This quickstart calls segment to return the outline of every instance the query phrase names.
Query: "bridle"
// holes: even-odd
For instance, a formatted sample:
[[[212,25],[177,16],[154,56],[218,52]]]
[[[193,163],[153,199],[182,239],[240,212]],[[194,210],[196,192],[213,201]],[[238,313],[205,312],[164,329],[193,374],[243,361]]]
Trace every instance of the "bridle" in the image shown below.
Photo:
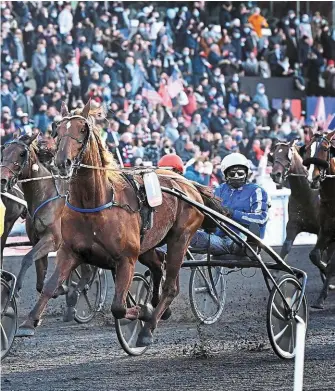
[[[56,123],[54,122],[52,125],[52,133],[53,137],[57,137],[57,128],[62,122],[67,121],[71,121],[74,119],[80,119],[84,120],[85,124],[85,128],[87,131],[87,133],[83,139],[78,139],[80,138],[75,137],[68,132],[59,137],[57,141],[57,150],[59,149],[59,145],[62,139],[66,137],[70,138],[74,140],[79,144],[83,145],[79,153],[74,159],[72,163],[74,168],[77,169],[79,168],[85,152],[88,146],[89,140],[91,138],[92,130],[92,124],[84,117],[80,115],[75,115],[69,116],[64,117]]]
[[[289,163],[288,165],[283,163],[280,159],[276,158],[273,161],[273,166],[276,162],[277,163],[283,167],[284,171],[283,176],[283,180],[286,180],[288,176],[302,177],[306,177],[309,175],[307,174],[299,174],[291,172],[292,164],[292,158],[294,151],[295,142],[289,147],[287,159]],[[277,149],[277,146],[281,145],[286,146],[286,147],[290,145],[290,143],[281,142],[277,142],[275,146]]]
[[[9,170],[13,175],[10,179],[9,182],[9,186],[12,187],[18,182],[20,175],[22,175],[24,169],[25,169],[26,165],[28,162],[30,154],[30,151],[29,146],[22,141],[18,139],[14,139],[14,140],[8,142],[4,144],[1,148],[1,153],[6,147],[7,146],[13,144],[18,144],[24,147],[25,153],[25,158],[23,162],[21,164],[16,161],[9,161],[9,165],[10,164],[14,165],[14,167],[18,167],[18,169],[14,171],[7,165],[3,164],[3,162],[7,160],[1,160],[0,168],[5,168]]]
[[[326,136],[322,135],[315,151],[314,158],[315,156],[316,155],[321,147],[327,152],[327,160],[324,161],[328,164],[328,168],[325,168],[319,167],[320,174],[319,178],[321,182],[328,178],[335,178],[335,175],[329,174],[327,174],[327,171],[330,166],[331,154],[331,147],[335,148],[335,145],[332,144],[332,141],[335,141],[335,132],[329,140]],[[326,142],[326,146],[322,146],[322,142]]]

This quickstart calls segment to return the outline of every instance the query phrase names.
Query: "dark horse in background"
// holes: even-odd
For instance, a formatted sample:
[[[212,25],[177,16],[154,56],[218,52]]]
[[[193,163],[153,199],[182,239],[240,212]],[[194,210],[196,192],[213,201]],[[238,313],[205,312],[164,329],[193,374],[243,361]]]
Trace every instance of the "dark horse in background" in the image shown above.
[[[55,162],[61,176],[69,181],[69,196],[61,220],[62,242],[57,254],[57,265],[53,274],[47,282],[37,303],[24,323],[24,328],[32,330],[36,327],[47,304],[57,288],[79,264],[87,263],[115,271],[115,293],[111,309],[115,318],[141,319],[146,321],[137,341],[137,346],[149,346],[153,341],[153,333],[159,321],[179,291],[179,271],[191,239],[196,231],[204,222],[204,217],[197,209],[171,195],[163,193],[163,204],[155,208],[152,227],[147,230],[141,242],[141,217],[139,211],[139,204],[136,192],[125,176],[121,174],[114,159],[104,148],[94,121],[99,117],[99,112],[90,110],[90,100],[82,111],[71,115],[63,103],[62,110],[62,117],[55,130],[58,140],[58,145]],[[144,258],[150,259],[155,247],[167,243],[166,268],[166,278],[157,305],[151,315],[144,315],[141,307],[126,308],[126,297],[133,277],[137,258],[142,262]],[[183,191],[190,198],[200,203],[205,203],[203,195],[193,184],[179,175],[166,170],[157,170],[161,185]],[[136,180],[141,181],[141,175],[136,175]]]
[[[268,159],[273,165],[271,176],[275,183],[281,185],[287,180],[289,184],[291,192],[288,204],[288,209],[289,219],[286,226],[286,237],[280,255],[284,260],[290,251],[297,235],[302,232],[306,232],[314,234],[318,234],[320,226],[319,221],[319,210],[320,206],[319,195],[319,191],[311,189],[308,178],[308,174],[294,141],[290,142],[276,142],[271,149]]]
[[[47,271],[48,261],[48,252],[57,251],[61,241],[60,226],[60,217],[64,204],[64,199],[60,198],[53,179],[50,172],[40,160],[38,156],[39,150],[36,140],[38,133],[32,136],[25,135],[11,141],[3,146],[1,165],[1,191],[5,192],[9,190],[20,180],[27,181],[22,183],[22,187],[28,210],[26,224],[26,231],[33,248],[23,257],[20,271],[17,280],[16,288],[18,292],[22,287],[23,280],[27,270],[34,263],[36,264],[37,278],[37,282],[36,289],[41,293]],[[54,199],[41,208],[39,208],[44,202],[53,198]]]
[[[303,163],[307,166],[314,164],[314,168],[312,178],[312,188],[320,188],[320,211],[319,215],[320,221],[320,228],[316,245],[310,254],[310,259],[326,276],[322,290],[317,301],[313,306],[315,308],[323,309],[325,300],[328,295],[329,286],[331,279],[335,274],[335,131],[325,134],[316,136],[306,148],[306,152],[311,149],[312,144],[316,142],[316,148],[314,156],[305,159]],[[326,265],[322,261],[322,254],[328,247],[328,253],[332,255]]]
[[[3,264],[3,253],[6,242],[9,235],[15,223],[19,217],[26,218],[26,209],[25,205],[13,199],[9,198],[12,195],[23,201],[24,201],[24,196],[22,190],[18,186],[14,186],[9,192],[1,194],[2,201],[5,206],[6,210],[4,221],[4,231],[1,237],[1,269]],[[7,197],[6,194],[10,195]]]

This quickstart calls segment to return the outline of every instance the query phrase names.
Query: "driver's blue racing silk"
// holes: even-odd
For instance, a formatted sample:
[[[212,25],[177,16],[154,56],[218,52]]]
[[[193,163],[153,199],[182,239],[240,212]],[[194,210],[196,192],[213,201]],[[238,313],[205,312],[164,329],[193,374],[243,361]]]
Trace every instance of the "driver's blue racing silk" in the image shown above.
[[[260,238],[264,239],[266,225],[268,218],[268,196],[264,189],[253,183],[245,183],[242,187],[237,189],[233,188],[224,182],[217,188],[215,190],[214,194],[222,200],[222,205],[231,209],[233,212],[232,220],[233,220],[248,228],[250,224],[255,223],[259,225],[260,229]],[[216,235],[221,236],[225,236],[225,233],[221,230],[217,228]],[[233,226],[232,228],[237,231]]]

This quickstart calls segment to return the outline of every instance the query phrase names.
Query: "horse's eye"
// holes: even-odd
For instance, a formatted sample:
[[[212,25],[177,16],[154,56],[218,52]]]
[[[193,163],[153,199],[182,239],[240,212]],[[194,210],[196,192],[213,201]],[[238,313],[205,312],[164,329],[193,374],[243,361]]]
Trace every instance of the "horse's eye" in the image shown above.
[[[24,157],[26,153],[27,152],[23,151],[20,153],[20,157]]]
[[[85,132],[85,128],[82,128],[81,131],[81,133],[84,133]]]

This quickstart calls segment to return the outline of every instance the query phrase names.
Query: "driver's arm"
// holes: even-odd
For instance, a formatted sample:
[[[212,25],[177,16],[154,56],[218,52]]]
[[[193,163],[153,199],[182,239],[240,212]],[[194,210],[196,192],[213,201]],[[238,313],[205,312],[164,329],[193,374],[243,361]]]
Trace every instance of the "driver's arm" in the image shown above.
[[[252,194],[250,198],[250,212],[245,212],[237,210],[234,210],[233,214],[232,219],[239,223],[245,224],[249,224],[254,223],[261,225],[265,224],[268,219],[268,196],[266,192],[259,186]]]

